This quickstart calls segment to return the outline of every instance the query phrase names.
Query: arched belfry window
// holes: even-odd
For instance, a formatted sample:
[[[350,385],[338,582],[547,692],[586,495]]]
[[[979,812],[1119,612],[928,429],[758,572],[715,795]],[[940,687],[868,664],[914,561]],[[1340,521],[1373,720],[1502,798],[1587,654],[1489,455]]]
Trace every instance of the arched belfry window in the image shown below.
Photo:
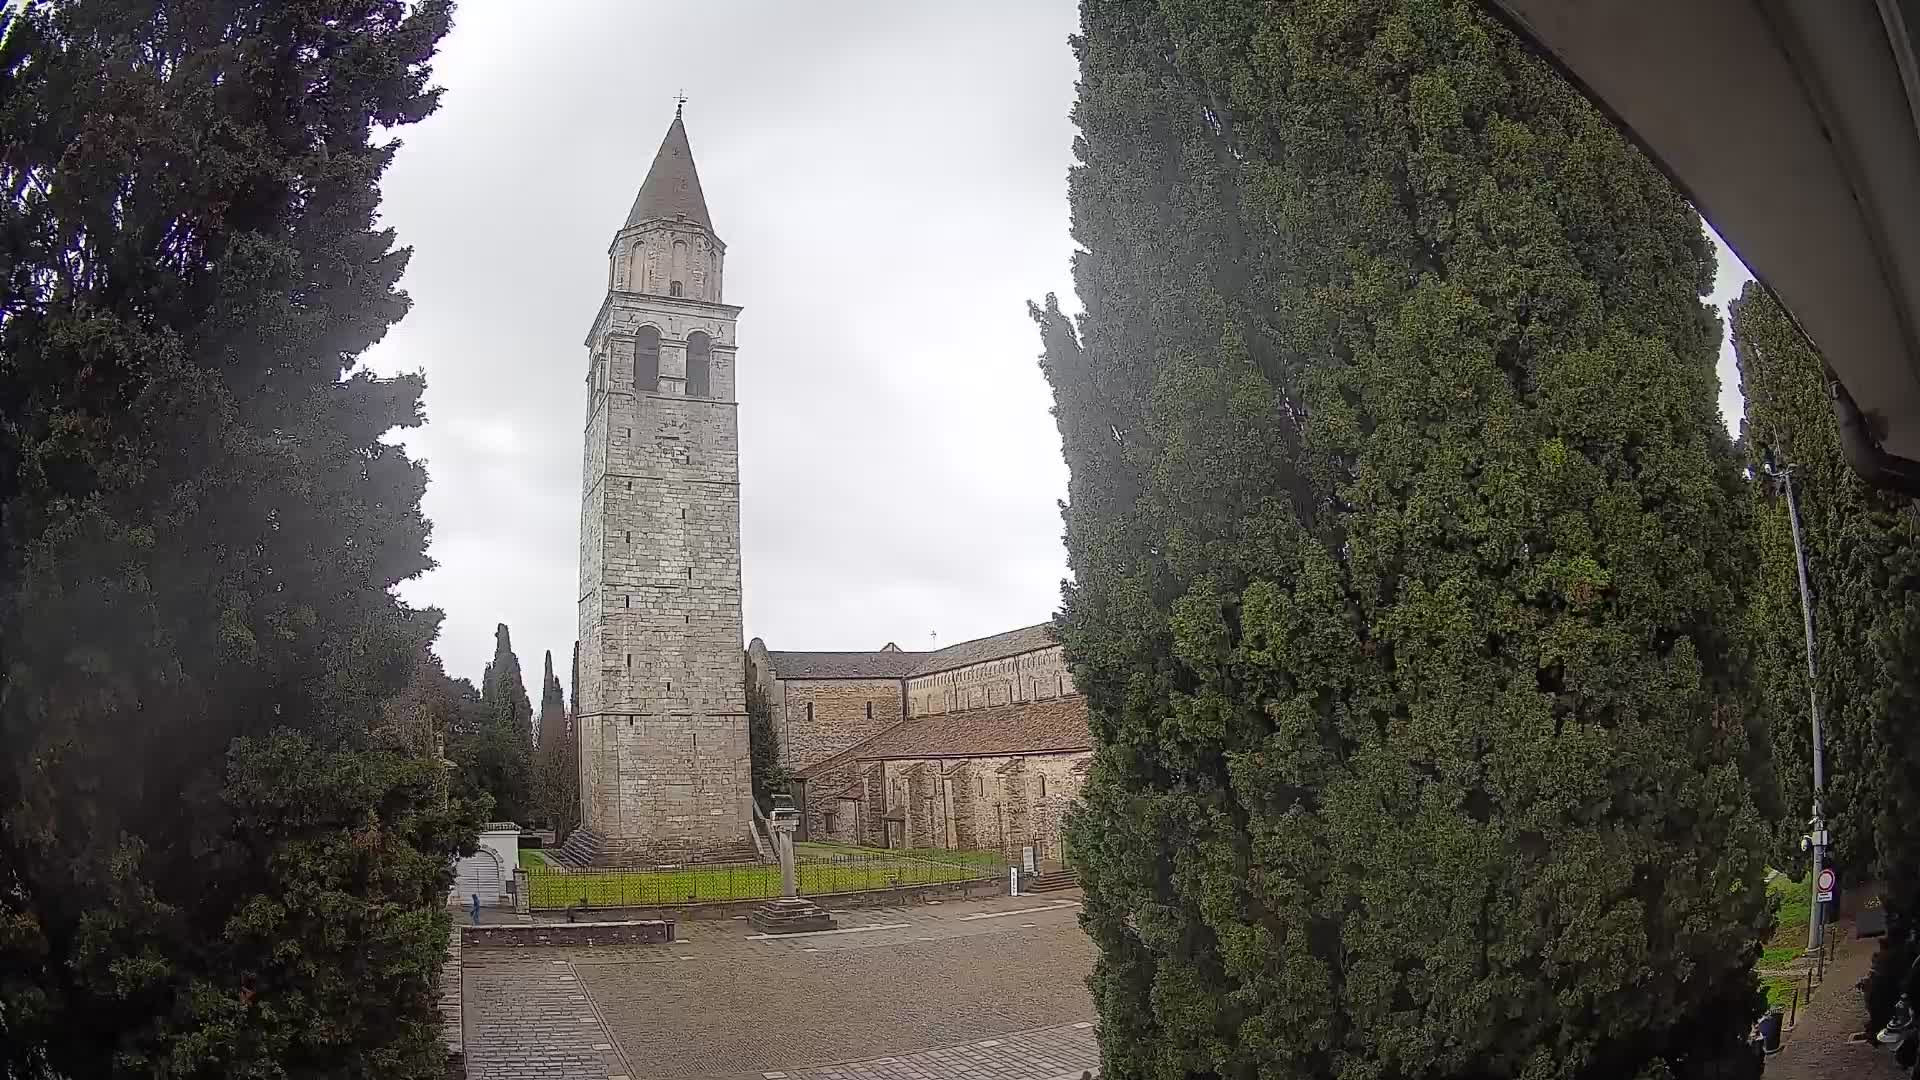
[[[688,335],[686,349],[686,395],[697,397],[712,397],[710,367],[710,342],[707,334],[696,331]]]
[[[675,297],[679,297],[683,296],[683,283],[678,280],[672,280],[669,285],[669,295]]]
[[[658,387],[660,334],[657,328],[643,325],[638,332],[635,349],[635,374],[636,388],[641,391],[656,391]]]

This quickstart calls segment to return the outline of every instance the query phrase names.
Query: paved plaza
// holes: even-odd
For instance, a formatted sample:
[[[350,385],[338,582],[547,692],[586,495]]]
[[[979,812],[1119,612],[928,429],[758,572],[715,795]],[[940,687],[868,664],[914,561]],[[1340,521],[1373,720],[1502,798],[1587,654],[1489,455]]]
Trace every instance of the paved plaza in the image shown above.
[[[675,1077],[693,1080],[950,1080],[962,1077],[1029,1080],[1077,1077],[1097,1064],[1092,1003],[1085,984],[1094,950],[1077,925],[1078,904],[1046,895],[837,913],[840,929],[821,934],[766,937],[741,920],[683,923],[674,945],[465,950],[463,1015],[471,1080]]]
[[[1087,1072],[1097,1070],[1099,1057],[1091,1021],[1026,1032],[1009,1033],[998,1037],[919,1052],[789,1071],[777,1070],[760,1073],[762,1080],[961,1080],[968,1077],[989,1080],[1079,1080]]]

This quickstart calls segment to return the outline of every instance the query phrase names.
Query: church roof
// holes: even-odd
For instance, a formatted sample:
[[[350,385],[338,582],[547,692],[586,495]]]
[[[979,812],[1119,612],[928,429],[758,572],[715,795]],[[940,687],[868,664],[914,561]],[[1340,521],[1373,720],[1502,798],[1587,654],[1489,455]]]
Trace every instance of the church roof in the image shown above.
[[[624,225],[629,228],[646,220],[682,217],[711,230],[712,226],[683,121],[677,114],[658,150]]]
[[[935,651],[915,654],[922,659],[910,674],[916,676],[940,672],[1005,658],[1049,647],[1055,644],[1051,623],[1042,623],[991,636],[958,643]]]
[[[994,757],[1084,751],[1092,747],[1085,696],[1075,694],[1064,697],[924,716],[903,721],[840,753],[799,771],[802,777],[827,775],[851,763],[881,760],[969,757]]]
[[[891,643],[879,651],[812,652],[768,651],[774,675],[782,679],[860,679],[917,677],[1015,656],[1053,646],[1052,623],[1042,623],[987,637],[963,642],[934,651],[906,652]]]
[[[844,679],[899,678],[910,674],[919,660],[928,654],[896,651],[821,652],[769,651],[768,656],[775,676],[782,679]]]

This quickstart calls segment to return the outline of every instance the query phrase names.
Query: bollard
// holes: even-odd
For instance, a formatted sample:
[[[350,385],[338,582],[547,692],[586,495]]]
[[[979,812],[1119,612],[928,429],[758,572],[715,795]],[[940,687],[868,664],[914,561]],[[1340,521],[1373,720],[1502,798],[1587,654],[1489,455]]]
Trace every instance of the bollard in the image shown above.
[[[1010,890],[1009,895],[1016,897],[1020,895],[1019,890],[1019,866],[1009,866],[1010,882]]]
[[[1790,998],[1790,1013],[1787,1028],[1790,1030],[1797,1024],[1797,1007],[1799,999],[1799,990],[1796,988],[1791,991]]]

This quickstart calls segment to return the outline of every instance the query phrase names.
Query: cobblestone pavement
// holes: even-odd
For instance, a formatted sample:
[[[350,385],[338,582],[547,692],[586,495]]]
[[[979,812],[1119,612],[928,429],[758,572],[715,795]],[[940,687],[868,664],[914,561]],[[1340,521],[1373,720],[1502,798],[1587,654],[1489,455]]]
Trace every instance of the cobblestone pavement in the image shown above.
[[[464,1031],[462,1026],[460,974],[462,970],[461,955],[461,934],[459,925],[456,921],[450,930],[448,950],[441,969],[439,1008],[442,1019],[443,1038],[450,1053],[457,1054],[464,1052]]]
[[[1094,950],[1077,925],[1078,903],[1051,895],[836,913],[839,932],[766,938],[742,920],[682,923],[675,945],[465,950],[465,1015],[471,1080],[666,1078],[683,1080],[750,1080],[772,1071],[813,1078],[806,1070],[837,1064],[847,1080],[984,1076],[1005,1080],[1045,1080],[1091,1067],[1091,1029],[1070,1026],[1094,1019],[1086,982]],[[907,1064],[891,1073],[872,1071],[888,1054]],[[970,1071],[933,1070],[972,1062],[972,1053],[988,1064]]]
[[[1787,1034],[1781,1051],[1768,1060],[1765,1071],[1766,1080],[1897,1080],[1903,1076],[1888,1052],[1851,1039],[1866,1024],[1866,1010],[1857,984],[1868,975],[1878,940],[1853,939],[1851,922],[1842,922],[1833,928],[1844,935],[1811,1003],[1803,1007],[1793,1030]]]
[[[982,1077],[994,1080],[1078,1080],[1089,1072],[1097,1076],[1099,1056],[1092,1022],[1084,1022],[1016,1033],[926,1051],[794,1070],[767,1070],[753,1075],[758,1080],[969,1080]]]
[[[466,950],[463,957],[463,1009],[466,1026],[466,1064],[468,1080],[605,1080],[630,1075],[571,962],[555,959],[548,950]]]

